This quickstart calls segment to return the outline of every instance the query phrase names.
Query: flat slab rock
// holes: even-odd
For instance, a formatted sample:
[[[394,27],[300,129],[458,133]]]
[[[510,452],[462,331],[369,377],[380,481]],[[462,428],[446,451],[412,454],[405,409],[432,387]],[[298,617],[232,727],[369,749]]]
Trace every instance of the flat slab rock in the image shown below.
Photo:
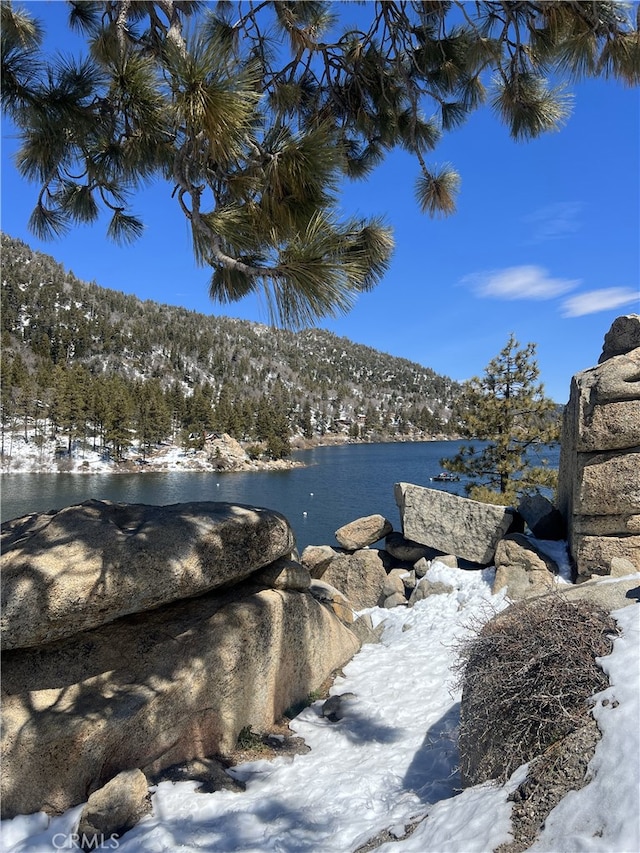
[[[281,557],[289,555],[295,547],[295,536],[283,515],[267,509],[216,502],[197,502],[160,506],[92,500],[51,513],[32,515],[2,525],[2,640],[4,650],[40,645],[113,621],[125,615],[142,612],[237,582]]]
[[[472,562],[487,565],[492,562],[498,542],[508,533],[522,531],[524,526],[523,520],[515,510],[496,505],[482,503],[438,490],[405,483],[396,483],[395,488],[395,499],[400,511],[404,537],[447,554],[452,554]]]

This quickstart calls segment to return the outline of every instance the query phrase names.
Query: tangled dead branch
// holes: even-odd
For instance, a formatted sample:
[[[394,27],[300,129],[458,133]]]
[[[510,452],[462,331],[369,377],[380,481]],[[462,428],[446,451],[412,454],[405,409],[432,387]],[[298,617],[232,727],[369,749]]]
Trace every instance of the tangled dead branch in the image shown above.
[[[461,649],[460,677],[463,690],[460,732],[461,771],[464,785],[472,785],[490,779],[505,780],[519,765],[541,754],[551,745],[583,725],[588,714],[590,697],[607,686],[608,680],[595,659],[610,653],[617,626],[608,613],[588,601],[569,602],[557,595],[516,604],[487,623],[476,637]]]

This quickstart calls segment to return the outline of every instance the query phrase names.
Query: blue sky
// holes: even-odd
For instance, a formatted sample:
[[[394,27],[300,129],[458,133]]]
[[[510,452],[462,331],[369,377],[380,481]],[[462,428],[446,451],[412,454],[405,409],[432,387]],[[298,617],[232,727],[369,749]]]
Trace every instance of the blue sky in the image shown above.
[[[640,100],[638,91],[612,81],[590,80],[576,85],[573,115],[561,131],[527,143],[514,143],[488,108],[475,113],[464,127],[446,135],[429,162],[453,164],[463,177],[457,215],[435,221],[419,213],[413,190],[418,168],[410,155],[395,152],[367,181],[345,185],[342,201],[344,214],[381,215],[394,227],[396,247],[391,266],[382,283],[373,292],[361,296],[349,315],[317,324],[342,336],[386,352],[411,359],[460,381],[478,374],[514,332],[520,343],[535,342],[545,391],[558,402],[567,401],[571,374],[597,363],[604,335],[617,315],[640,311]],[[15,144],[9,122],[2,122],[2,230],[55,257],[81,279],[157,301],[180,305],[200,312],[268,322],[267,306],[256,296],[228,306],[212,303],[208,296],[208,273],[193,262],[186,222],[171,197],[171,186],[155,185],[139,195],[134,206],[146,223],[144,237],[132,246],[121,248],[109,242],[101,225],[80,228],[55,242],[39,242],[26,228],[38,189],[20,179],[12,163]],[[72,40],[64,25],[65,4],[53,0],[24,4],[43,21],[57,49],[72,51]]]

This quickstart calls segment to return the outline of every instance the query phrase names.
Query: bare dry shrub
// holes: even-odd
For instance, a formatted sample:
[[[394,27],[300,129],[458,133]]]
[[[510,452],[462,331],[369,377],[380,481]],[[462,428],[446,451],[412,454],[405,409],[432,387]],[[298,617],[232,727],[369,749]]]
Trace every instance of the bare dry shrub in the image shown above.
[[[583,600],[569,602],[558,594],[515,604],[489,621],[475,638],[461,648],[460,678],[463,692],[461,707],[460,746],[462,779],[465,786],[491,779],[506,780],[518,766],[543,752],[549,746],[584,724],[591,696],[609,685],[606,676],[595,660],[610,653],[616,626],[610,615],[593,603]]]

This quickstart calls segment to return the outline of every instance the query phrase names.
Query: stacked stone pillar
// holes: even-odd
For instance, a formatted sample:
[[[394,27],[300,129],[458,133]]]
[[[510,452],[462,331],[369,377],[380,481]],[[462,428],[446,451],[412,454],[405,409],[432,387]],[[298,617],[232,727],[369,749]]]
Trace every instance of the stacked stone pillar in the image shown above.
[[[564,415],[557,505],[567,521],[569,546],[576,568],[578,581],[594,575],[622,576],[640,570],[640,314],[631,314],[616,319],[606,336],[603,350],[598,365],[575,375],[572,381],[570,399]]]

